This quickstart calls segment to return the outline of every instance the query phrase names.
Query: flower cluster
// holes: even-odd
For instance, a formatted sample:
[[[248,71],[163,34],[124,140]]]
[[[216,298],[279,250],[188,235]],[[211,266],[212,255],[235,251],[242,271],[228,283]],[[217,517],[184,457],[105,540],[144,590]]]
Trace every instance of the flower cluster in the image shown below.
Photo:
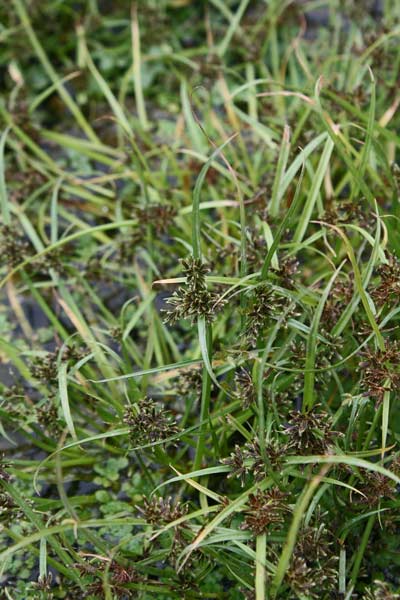
[[[166,498],[158,497],[154,497],[149,500],[144,498],[143,503],[143,507],[137,507],[138,509],[143,515],[147,523],[154,525],[161,525],[170,523],[178,519],[187,513],[187,507],[179,503],[173,504],[171,497]]]
[[[13,268],[26,259],[30,253],[31,247],[29,243],[25,237],[15,225],[2,225],[0,229],[0,243],[2,256],[2,260],[9,268]]]
[[[313,526],[305,525],[300,529],[289,567],[285,576],[285,580],[296,594],[312,599],[318,599],[325,596],[326,592],[333,592],[337,587],[338,576],[337,567],[337,558],[332,552],[334,539],[332,534],[323,523],[318,523]]]
[[[286,312],[293,314],[289,307],[291,302],[286,297],[281,295],[268,284],[265,283],[254,288],[251,298],[245,312],[246,319],[245,328],[245,336],[249,342],[255,343],[258,338],[272,322]]]
[[[130,405],[126,408],[123,420],[129,427],[131,441],[133,445],[143,445],[166,439],[177,434],[179,429],[168,411],[158,406],[151,398],[146,397],[138,404]]]
[[[189,319],[194,321],[199,317],[205,317],[207,321],[211,321],[215,313],[217,306],[218,295],[207,290],[206,275],[209,270],[199,259],[191,257],[181,261],[186,278],[186,285],[181,287],[166,301],[172,308],[165,311],[166,315],[165,321],[172,323],[181,319]],[[219,308],[223,304],[219,302]]]
[[[363,483],[357,486],[358,490],[364,495],[358,497],[358,501],[363,504],[367,504],[371,508],[377,506],[383,498],[392,499],[393,501],[396,497],[396,485],[394,481],[383,474],[374,471],[360,470],[363,478]]]
[[[282,492],[279,488],[275,487],[264,491],[257,490],[256,494],[250,494],[248,502],[248,506],[245,510],[245,519],[242,525],[242,529],[249,530],[256,536],[265,533],[270,530],[271,526],[276,527],[284,522],[285,514],[290,511],[287,501],[287,494]]]
[[[392,342],[386,341],[384,350],[379,349],[375,350],[369,348],[362,353],[363,360],[359,366],[362,375],[361,384],[365,396],[373,397],[378,405],[383,401],[385,391],[398,388],[400,381],[400,343],[396,341]]]
[[[157,234],[165,233],[175,217],[177,213],[176,209],[171,204],[158,204],[154,203],[144,207],[135,207],[132,213],[132,217],[138,219],[140,226],[147,225],[151,226]]]
[[[255,402],[256,398],[256,392],[252,378],[250,372],[244,367],[239,367],[235,374],[236,394],[238,398],[240,398],[242,405],[244,409],[248,408]]]
[[[372,290],[371,295],[373,299],[377,304],[378,306],[382,306],[387,303],[394,304],[398,302],[400,291],[400,261],[393,255],[389,255],[387,263],[379,266],[377,270],[380,280],[379,284]]]
[[[400,594],[394,592],[392,587],[389,583],[378,580],[374,581],[374,588],[368,588],[365,595],[364,600],[400,600]]]
[[[281,461],[286,451],[286,446],[280,446],[276,443],[271,442],[265,446],[265,458],[263,458],[259,442],[257,439],[244,444],[243,448],[236,444],[234,451],[228,457],[221,460],[222,464],[229,466],[233,470],[229,473],[228,478],[239,477],[243,488],[247,476],[251,474],[256,481],[262,481],[267,475],[268,467],[277,470],[280,468]]]
[[[340,433],[332,430],[332,418],[326,412],[316,412],[316,407],[311,411],[304,413],[296,411],[291,411],[289,421],[284,428],[284,432],[288,438],[287,446],[288,450],[293,450],[298,454],[302,455],[317,454],[323,454],[328,452],[335,439]]]
[[[81,562],[74,565],[80,572],[82,576],[90,576],[92,581],[88,586],[87,593],[84,597],[92,598],[93,597],[102,597],[104,592],[103,583],[104,573],[108,571],[108,578],[112,592],[114,598],[132,598],[136,597],[136,592],[124,586],[134,583],[144,583],[145,579],[132,567],[128,566],[123,566],[113,559],[109,564],[105,559],[102,563],[98,560],[99,564],[95,564],[91,562]]]

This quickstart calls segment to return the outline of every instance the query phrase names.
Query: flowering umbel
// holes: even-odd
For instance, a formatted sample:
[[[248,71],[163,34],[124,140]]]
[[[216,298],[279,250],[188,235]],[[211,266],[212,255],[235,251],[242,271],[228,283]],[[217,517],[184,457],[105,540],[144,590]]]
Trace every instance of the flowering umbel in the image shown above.
[[[245,329],[245,336],[250,342],[254,343],[262,332],[280,317],[283,313],[287,312],[287,318],[295,314],[292,309],[290,301],[286,296],[283,296],[275,290],[268,284],[264,283],[254,288],[245,311],[246,320]]]
[[[241,529],[249,529],[256,535],[260,535],[267,532],[270,526],[275,526],[284,522],[284,517],[290,510],[286,502],[287,494],[283,492],[276,487],[263,491],[258,490],[256,494],[250,494],[248,503],[248,507],[245,512],[245,519]]]
[[[178,519],[187,513],[187,506],[184,506],[179,503],[173,504],[171,497],[166,498],[158,497],[154,497],[149,500],[144,498],[143,503],[143,507],[137,507],[138,509],[143,515],[147,523],[160,526],[164,524],[170,523]]]
[[[207,321],[211,321],[215,312],[218,298],[217,294],[210,292],[207,288],[206,275],[209,270],[207,266],[199,259],[191,257],[181,261],[186,278],[186,285],[182,286],[166,301],[172,308],[165,310],[166,314],[165,321],[172,323],[181,319],[189,319],[193,321],[199,317],[205,317]],[[219,308],[223,304],[219,302]]]
[[[366,591],[365,600],[400,600],[400,594],[394,592],[392,587],[389,583],[377,580],[375,580],[373,588],[368,588]]]
[[[131,405],[126,408],[123,421],[129,426],[131,442],[135,445],[142,445],[166,439],[177,434],[179,430],[174,420],[168,411],[163,409],[156,404],[151,398],[146,397],[137,405]]]
[[[377,271],[380,276],[380,281],[376,288],[372,290],[371,295],[374,301],[380,306],[381,306],[387,303],[394,304],[398,302],[400,291],[400,261],[393,255],[389,255],[387,263],[379,266]]]
[[[251,474],[256,481],[262,481],[267,475],[268,467],[279,471],[282,458],[286,451],[286,446],[283,446],[274,441],[266,444],[265,449],[265,458],[264,460],[259,442],[256,437],[254,440],[245,443],[243,448],[236,444],[233,452],[231,452],[230,456],[221,460],[222,463],[232,468],[232,471],[228,474],[228,478],[235,477],[239,477],[243,488],[247,476]]]
[[[398,388],[400,381],[400,342],[385,342],[385,349],[374,350],[369,348],[361,354],[364,360],[359,364],[362,375],[361,385],[364,391],[364,395],[373,398],[378,405],[383,401],[384,393],[392,389]]]
[[[287,447],[296,451],[296,453],[303,455],[314,454],[323,454],[328,451],[334,440],[340,433],[332,430],[332,418],[326,412],[316,412],[315,409],[307,413],[295,411],[291,412],[289,423],[284,427],[284,432],[288,437],[288,442]]]

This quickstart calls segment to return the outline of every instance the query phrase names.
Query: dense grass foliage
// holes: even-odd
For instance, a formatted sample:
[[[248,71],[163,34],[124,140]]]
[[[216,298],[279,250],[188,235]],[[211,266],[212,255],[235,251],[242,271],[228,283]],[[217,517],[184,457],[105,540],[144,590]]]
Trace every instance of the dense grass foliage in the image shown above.
[[[0,342],[0,419],[3,453],[0,464],[0,597],[8,600],[95,599],[387,599],[400,598],[399,522],[400,354],[400,116],[400,1],[312,0],[142,0],[131,3],[126,0],[10,0],[0,6],[1,135],[0,140],[1,277]]]

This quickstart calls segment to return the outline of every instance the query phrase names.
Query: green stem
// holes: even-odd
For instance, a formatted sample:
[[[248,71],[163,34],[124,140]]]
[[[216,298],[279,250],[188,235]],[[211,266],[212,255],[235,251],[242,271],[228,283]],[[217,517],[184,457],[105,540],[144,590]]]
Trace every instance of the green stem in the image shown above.
[[[138,115],[141,126],[145,131],[149,126],[143,94],[143,89],[141,75],[141,57],[140,34],[136,3],[134,3],[132,7],[131,35],[132,39],[133,69],[133,73],[135,96]]]
[[[367,522],[359,547],[356,554],[351,576],[351,581],[354,585],[357,580],[358,575],[360,568],[366,549],[368,542],[376,517],[376,515],[371,515]]]
[[[200,415],[200,421],[201,425],[199,431],[199,436],[197,441],[196,452],[193,468],[194,471],[201,469],[205,446],[205,436],[208,425],[210,400],[211,388],[211,378],[206,366],[203,367],[202,382],[202,391]],[[211,325],[207,325],[206,330],[207,349],[209,357],[211,357],[212,345],[212,330]]]
[[[257,536],[256,543],[256,567],[255,582],[256,600],[266,600],[266,573],[264,563],[265,565],[266,547],[266,534],[264,534]]]

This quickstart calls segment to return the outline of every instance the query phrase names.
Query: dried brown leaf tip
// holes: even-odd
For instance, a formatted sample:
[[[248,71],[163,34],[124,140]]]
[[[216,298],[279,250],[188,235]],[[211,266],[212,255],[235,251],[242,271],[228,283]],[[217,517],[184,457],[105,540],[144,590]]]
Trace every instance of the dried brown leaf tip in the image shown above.
[[[138,509],[143,515],[147,523],[158,526],[171,523],[188,513],[188,508],[180,503],[173,504],[171,497],[166,498],[158,497],[154,497],[149,500],[144,498],[142,507],[137,507]]]
[[[176,423],[169,412],[156,404],[151,398],[146,397],[137,404],[128,406],[125,411],[123,421],[128,425],[130,432],[130,437],[132,445],[143,445],[163,440],[177,434],[179,429]]]
[[[400,261],[394,255],[389,254],[387,263],[379,266],[377,272],[380,277],[380,281],[376,288],[371,291],[371,296],[378,306],[382,306],[385,304],[390,304],[391,306],[398,303],[400,292]]]
[[[400,383],[400,342],[391,342],[386,340],[384,350],[378,349],[376,350],[369,348],[365,352],[360,353],[363,359],[359,366],[362,374],[361,385],[364,395],[373,398],[378,405],[383,401],[385,391],[396,389]]]
[[[186,284],[182,286],[166,301],[172,308],[166,310],[165,322],[172,322],[182,319],[189,319],[194,321],[199,317],[204,317],[208,321],[212,320],[217,308],[218,295],[207,290],[206,275],[209,271],[208,267],[199,260],[190,256],[188,259],[182,261],[183,270],[186,277]],[[218,308],[223,307],[220,301]]]
[[[287,446],[289,451],[293,450],[298,454],[304,455],[313,454],[323,454],[327,453],[340,433],[332,430],[332,419],[330,415],[324,412],[316,412],[316,407],[311,411],[304,413],[293,410],[290,414],[290,418],[288,423],[284,428],[284,432],[288,437],[288,441]]]
[[[260,535],[267,532],[283,523],[285,519],[285,515],[290,511],[287,501],[287,494],[282,492],[279,488],[275,487],[265,491],[259,491],[249,496],[248,506],[245,512],[245,519],[241,527],[242,529],[251,531],[255,535]]]

